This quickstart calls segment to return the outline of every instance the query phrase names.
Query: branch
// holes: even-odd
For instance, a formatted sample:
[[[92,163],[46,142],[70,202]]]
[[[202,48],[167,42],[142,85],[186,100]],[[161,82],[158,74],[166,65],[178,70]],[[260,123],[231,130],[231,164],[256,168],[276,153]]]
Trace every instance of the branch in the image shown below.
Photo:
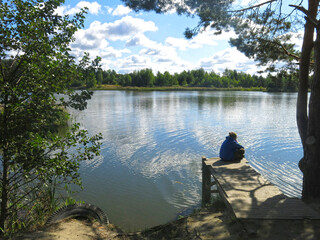
[[[284,51],[286,55],[293,57],[295,60],[300,61],[300,57],[297,55],[291,53],[286,49],[284,45],[278,42],[267,40],[262,38],[258,38],[259,41],[262,41],[270,43],[278,46]]]
[[[32,182],[38,178],[37,174],[35,177],[31,178],[30,179],[26,181],[21,184],[19,184],[16,186],[12,186],[10,190],[11,191],[12,191],[16,189],[20,188],[25,185],[31,182]]]
[[[19,208],[18,206],[15,210],[15,212],[17,212],[21,209],[22,209],[26,206],[35,201],[39,199],[33,198],[35,199],[32,199],[28,201],[27,201],[24,203],[20,205],[19,203]]]
[[[242,12],[256,8],[258,8],[264,5],[272,3],[278,1],[276,0],[271,0],[255,5],[245,8],[239,9],[240,10],[230,11],[233,12],[237,12],[235,13],[239,12]]]
[[[21,171],[23,170],[21,166],[19,169],[20,170],[15,171],[15,173],[9,177],[8,176],[8,180],[9,184],[10,184],[22,176],[23,174]],[[18,176],[16,175],[21,174]]]
[[[5,77],[4,74],[5,76],[3,66],[2,64],[2,61],[0,58],[0,70],[2,78],[5,79]]]
[[[293,57],[295,60],[300,61],[300,56],[298,56],[289,52],[285,47],[283,44],[279,43],[274,43],[279,46],[280,46],[287,55]]]
[[[36,184],[36,186],[32,188],[27,192],[21,196],[15,201],[11,204],[11,206],[6,210],[10,210],[12,208],[18,203],[25,197],[31,193],[36,189],[40,186],[38,186]]]
[[[293,7],[302,12],[306,15],[308,20],[317,28],[319,27],[319,21],[313,16],[312,16],[308,10],[301,6],[295,5],[290,5],[288,6]]]
[[[18,56],[19,56],[20,50],[18,50],[16,56],[15,55],[14,60],[11,65],[10,68],[12,68],[17,60]]]
[[[286,14],[288,15],[281,20],[283,20],[291,16],[295,10],[294,8],[290,13]],[[301,0],[299,4],[300,6],[303,2],[303,0]]]

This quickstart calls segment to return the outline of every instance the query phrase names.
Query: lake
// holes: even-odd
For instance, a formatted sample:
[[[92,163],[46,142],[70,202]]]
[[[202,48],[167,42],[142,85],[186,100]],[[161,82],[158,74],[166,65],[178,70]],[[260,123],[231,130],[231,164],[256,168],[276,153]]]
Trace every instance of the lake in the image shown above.
[[[279,93],[224,91],[153,91],[149,92],[127,91],[96,91],[88,104],[88,108],[81,112],[73,112],[74,118],[91,134],[102,133],[103,137],[101,151],[101,155],[90,162],[83,163],[80,170],[84,188],[78,195],[79,199],[98,206],[107,214],[111,222],[125,230],[137,230],[165,223],[199,205],[201,198],[201,156],[218,157],[220,145],[231,130],[238,134],[238,140],[246,149],[246,158],[251,166],[282,190],[289,197],[300,197],[301,193],[302,175],[297,165],[303,154],[295,119],[297,93]]]

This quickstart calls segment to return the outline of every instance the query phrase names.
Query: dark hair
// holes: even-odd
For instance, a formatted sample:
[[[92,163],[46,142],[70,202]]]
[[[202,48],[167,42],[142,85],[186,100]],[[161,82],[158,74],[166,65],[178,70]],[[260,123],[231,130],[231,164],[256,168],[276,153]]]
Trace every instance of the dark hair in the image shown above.
[[[233,138],[233,139],[237,139],[237,134],[234,132],[229,132],[229,136]]]

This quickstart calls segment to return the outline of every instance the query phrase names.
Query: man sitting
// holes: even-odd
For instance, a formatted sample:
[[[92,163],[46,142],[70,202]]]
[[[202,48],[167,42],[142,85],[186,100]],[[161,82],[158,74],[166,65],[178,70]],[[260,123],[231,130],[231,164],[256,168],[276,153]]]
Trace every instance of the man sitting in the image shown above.
[[[233,132],[230,132],[226,139],[221,146],[219,156],[223,161],[241,161],[242,158],[244,158],[244,154],[245,152],[244,147],[237,142],[237,134]]]

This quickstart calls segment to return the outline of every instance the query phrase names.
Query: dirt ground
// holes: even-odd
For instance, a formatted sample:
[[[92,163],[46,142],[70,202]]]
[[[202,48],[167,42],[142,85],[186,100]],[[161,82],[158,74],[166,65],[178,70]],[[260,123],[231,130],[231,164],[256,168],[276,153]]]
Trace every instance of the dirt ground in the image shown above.
[[[107,226],[102,225],[98,222],[87,219],[69,219],[59,223],[53,224],[48,227],[39,230],[35,232],[20,234],[10,239],[25,240],[37,239],[42,240],[76,240],[111,239],[118,240],[153,239],[157,240],[164,239],[182,239],[186,240],[191,239],[239,239],[235,236],[242,232],[241,226],[232,220],[228,219],[228,214],[223,213],[223,211],[214,211],[207,209],[196,213],[191,216],[187,217],[162,225],[151,228],[142,232],[125,233],[111,224]]]
[[[37,239],[42,240],[100,240],[104,239],[121,240],[138,240],[142,239],[159,240],[176,239],[191,240],[217,240],[230,239],[245,240],[249,239],[256,240],[264,239],[277,240],[291,240],[295,239],[308,240],[313,240],[320,239],[320,220],[252,220],[240,221],[233,218],[231,213],[220,204],[220,208],[212,206],[201,210],[190,216],[162,225],[154,227],[142,232],[125,233],[111,224],[107,226],[102,225],[95,221],[87,219],[70,219],[43,228],[35,232],[20,234],[10,238],[12,239],[23,240]]]

